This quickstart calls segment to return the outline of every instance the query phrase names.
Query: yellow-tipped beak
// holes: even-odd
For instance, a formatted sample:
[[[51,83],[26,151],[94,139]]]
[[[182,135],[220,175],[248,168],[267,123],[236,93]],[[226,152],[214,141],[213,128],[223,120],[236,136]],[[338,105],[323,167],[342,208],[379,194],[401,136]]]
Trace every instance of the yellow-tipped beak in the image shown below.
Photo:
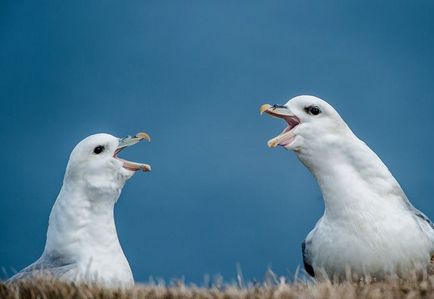
[[[122,148],[133,145],[143,140],[150,142],[151,138],[150,137],[147,133],[141,132],[133,136],[128,136],[124,138],[120,139],[118,148]]]
[[[280,145],[285,146],[289,144],[295,137],[294,133],[293,133],[292,129],[300,123],[300,121],[295,115],[291,113],[290,109],[284,105],[277,105],[263,104],[259,110],[261,116],[264,112],[273,117],[283,119],[288,123],[288,127],[283,130],[279,135],[272,139],[267,143],[270,148],[274,148]]]
[[[261,106],[259,110],[261,116],[265,111],[267,111],[273,106],[269,104],[264,104],[262,105]]]
[[[125,148],[133,145],[143,140],[150,142],[151,138],[150,137],[147,133],[141,132],[133,136],[128,136],[119,140],[119,144],[114,154],[114,158],[115,158],[123,162],[123,167],[129,170],[133,171],[142,170],[146,172],[151,170],[151,166],[147,164],[142,163],[138,163],[119,158],[117,155]]]
[[[137,134],[136,135],[135,137],[140,139],[141,140],[147,140],[149,143],[151,140],[151,138],[147,133],[141,132]]]

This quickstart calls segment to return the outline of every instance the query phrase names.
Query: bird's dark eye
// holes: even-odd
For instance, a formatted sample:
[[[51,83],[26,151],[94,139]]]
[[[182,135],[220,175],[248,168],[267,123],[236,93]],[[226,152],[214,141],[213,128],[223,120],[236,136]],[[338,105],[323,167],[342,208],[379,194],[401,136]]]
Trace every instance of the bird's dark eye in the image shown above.
[[[104,146],[98,145],[100,146],[95,147],[93,151],[95,154],[99,154],[104,151]]]
[[[321,111],[319,107],[317,106],[309,106],[305,108],[305,111],[310,114],[315,115],[317,115],[321,113]]]

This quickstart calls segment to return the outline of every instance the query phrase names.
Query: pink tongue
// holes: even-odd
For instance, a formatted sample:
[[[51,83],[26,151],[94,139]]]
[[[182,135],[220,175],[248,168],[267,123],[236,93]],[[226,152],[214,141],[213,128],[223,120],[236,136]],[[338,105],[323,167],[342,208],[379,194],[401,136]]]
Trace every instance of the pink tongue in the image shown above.
[[[292,136],[290,135],[286,137],[281,140],[280,139],[279,145],[282,146],[286,146],[288,145],[294,140],[295,136]]]

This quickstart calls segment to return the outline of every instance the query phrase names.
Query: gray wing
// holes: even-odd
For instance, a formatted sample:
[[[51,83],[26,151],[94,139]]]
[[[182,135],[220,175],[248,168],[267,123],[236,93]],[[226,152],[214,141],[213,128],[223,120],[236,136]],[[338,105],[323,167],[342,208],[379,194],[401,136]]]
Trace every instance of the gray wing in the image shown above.
[[[302,243],[302,254],[304,267],[306,271],[310,276],[314,277],[315,275],[314,270],[312,264],[312,258],[310,253],[311,239],[306,238]]]
[[[403,196],[404,202],[408,208],[411,213],[415,216],[421,228],[427,235],[432,242],[431,255],[433,255],[434,253],[434,225],[432,221],[423,213],[414,207],[410,202],[404,193],[403,192]]]
[[[323,217],[321,217],[317,222],[314,228],[311,230],[302,243],[302,254],[304,267],[306,271],[310,276],[315,277],[315,274],[313,266],[312,244],[315,236],[322,221],[323,221]]]
[[[434,225],[432,221],[423,213],[414,207],[408,199],[404,193],[403,194],[403,198],[406,205],[411,212],[421,220],[422,220],[423,223],[428,225],[430,228],[429,232],[434,233]]]
[[[430,226],[433,231],[434,229],[434,225],[432,221],[423,213],[417,209],[415,207],[411,206],[411,211],[418,217],[425,222]]]
[[[431,251],[431,255],[434,255],[434,225],[432,221],[423,213],[417,209],[412,206],[411,207],[411,211],[416,217],[421,228],[432,242]]]
[[[48,254],[44,254],[35,262],[22,270],[6,281],[9,283],[24,279],[30,279],[41,275],[53,277],[57,278],[62,276],[69,271],[75,267],[76,263],[70,258],[54,253],[50,253]]]

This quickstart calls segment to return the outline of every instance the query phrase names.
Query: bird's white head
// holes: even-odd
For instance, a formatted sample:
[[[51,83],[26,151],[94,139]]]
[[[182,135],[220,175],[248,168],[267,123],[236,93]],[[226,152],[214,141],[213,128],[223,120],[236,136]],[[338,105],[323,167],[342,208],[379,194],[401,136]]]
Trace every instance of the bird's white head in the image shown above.
[[[266,113],[274,117],[282,119],[286,121],[287,127],[276,137],[268,141],[268,146],[273,148],[279,146],[301,153],[311,151],[316,151],[320,149],[325,149],[329,146],[334,146],[339,141],[340,135],[352,132],[333,107],[323,100],[314,96],[302,95],[293,98],[283,105],[275,105],[265,104],[261,106],[260,113]]]
[[[101,133],[89,136],[76,145],[71,154],[67,167],[64,181],[75,186],[80,185],[85,185],[82,187],[98,189],[104,192],[104,189],[111,190],[117,190],[121,188],[127,180],[138,170],[150,171],[151,167],[147,164],[133,162],[122,159],[118,157],[119,152],[127,147],[137,143],[142,140],[146,140],[150,141],[149,135],[145,133],[140,133],[134,136],[128,136],[124,138],[118,138],[108,134]]]

